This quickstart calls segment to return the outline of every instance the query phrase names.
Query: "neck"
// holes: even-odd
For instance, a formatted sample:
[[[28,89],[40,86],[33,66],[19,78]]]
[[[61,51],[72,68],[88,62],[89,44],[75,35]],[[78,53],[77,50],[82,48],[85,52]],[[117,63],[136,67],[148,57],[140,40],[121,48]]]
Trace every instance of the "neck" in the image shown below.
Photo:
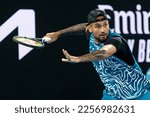
[[[99,39],[94,38],[95,45],[96,44],[100,44],[102,42],[98,40]]]

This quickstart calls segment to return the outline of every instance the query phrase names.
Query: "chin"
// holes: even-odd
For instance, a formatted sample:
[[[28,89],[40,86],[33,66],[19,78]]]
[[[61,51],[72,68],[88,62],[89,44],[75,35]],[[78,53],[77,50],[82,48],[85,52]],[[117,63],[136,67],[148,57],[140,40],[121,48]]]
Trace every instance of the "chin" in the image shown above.
[[[106,37],[101,37],[100,39],[101,41],[106,40]]]

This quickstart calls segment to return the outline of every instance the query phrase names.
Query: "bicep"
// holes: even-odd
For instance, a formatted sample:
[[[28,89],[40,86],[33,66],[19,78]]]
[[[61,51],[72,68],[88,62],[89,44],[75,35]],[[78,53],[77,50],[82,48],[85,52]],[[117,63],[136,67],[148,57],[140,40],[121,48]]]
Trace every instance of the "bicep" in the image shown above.
[[[104,50],[105,51],[104,55],[106,59],[107,58],[115,53],[116,53],[117,49],[114,45],[110,44],[106,44],[108,45],[104,45],[100,50]]]
[[[108,57],[112,55],[118,51],[116,50],[119,50],[122,44],[122,41],[120,37],[112,37],[111,39],[107,40],[105,44],[105,45],[100,49],[105,50],[105,56]]]

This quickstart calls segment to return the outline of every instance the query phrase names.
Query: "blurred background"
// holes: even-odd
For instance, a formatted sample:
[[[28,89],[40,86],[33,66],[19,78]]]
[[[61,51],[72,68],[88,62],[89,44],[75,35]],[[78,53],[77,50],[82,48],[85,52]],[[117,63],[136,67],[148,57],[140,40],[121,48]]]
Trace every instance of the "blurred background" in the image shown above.
[[[99,78],[91,63],[70,64],[61,62],[61,58],[64,57],[62,53],[62,49],[66,49],[71,55],[80,55],[88,53],[88,41],[85,35],[77,36],[68,36],[59,38],[57,42],[48,45],[42,49],[34,49],[22,46],[17,44],[12,41],[12,37],[16,35],[36,37],[43,37],[46,33],[55,31],[80,23],[87,22],[87,14],[92,10],[96,8],[104,9],[109,16],[111,25],[109,26],[115,31],[121,34],[128,42],[135,57],[142,69],[144,74],[150,77],[150,41],[149,37],[150,31],[150,12],[148,0],[135,1],[133,0],[128,2],[125,0],[114,0],[116,1],[108,0],[77,0],[73,1],[69,0],[61,0],[63,1],[54,0],[1,0],[0,21],[0,99],[31,99],[64,100],[96,100],[101,99],[104,87]]]

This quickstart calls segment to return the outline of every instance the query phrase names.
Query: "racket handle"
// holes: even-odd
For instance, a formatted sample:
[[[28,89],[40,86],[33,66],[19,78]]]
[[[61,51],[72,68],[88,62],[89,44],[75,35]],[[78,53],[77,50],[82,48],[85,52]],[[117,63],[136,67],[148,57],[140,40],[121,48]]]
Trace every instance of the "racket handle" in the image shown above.
[[[46,43],[50,43],[51,42],[51,38],[49,37],[43,37],[42,40],[42,42]]]

